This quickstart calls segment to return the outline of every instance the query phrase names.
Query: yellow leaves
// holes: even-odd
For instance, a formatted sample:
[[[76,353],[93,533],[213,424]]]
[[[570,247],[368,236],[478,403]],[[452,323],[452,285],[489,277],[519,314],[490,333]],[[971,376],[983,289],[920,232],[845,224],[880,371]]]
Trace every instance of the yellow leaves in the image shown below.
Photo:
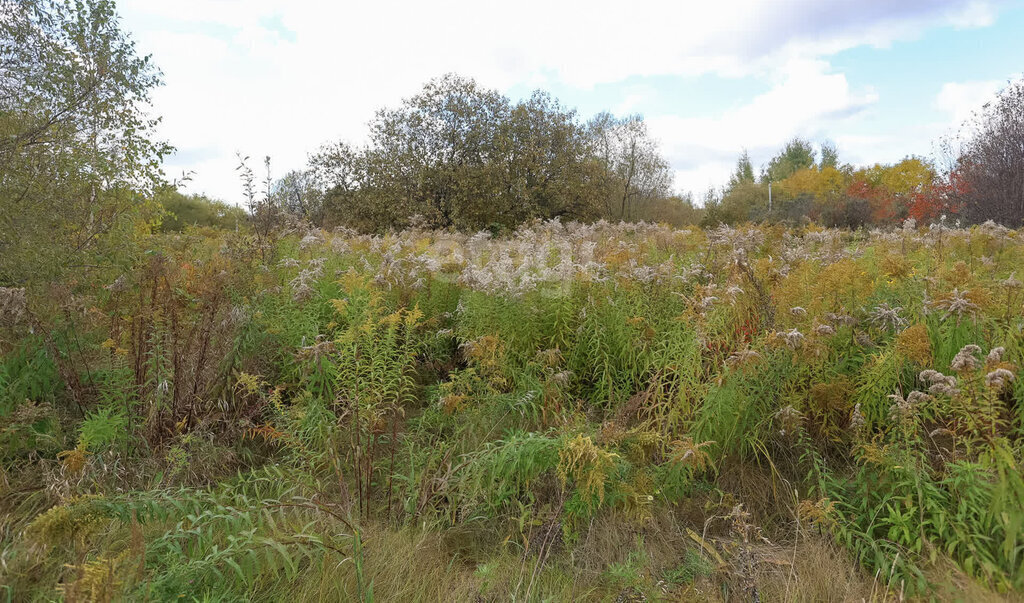
[[[263,381],[259,375],[249,374],[241,371],[236,378],[235,392],[250,396],[257,394],[267,383]]]
[[[983,311],[990,311],[997,306],[997,301],[991,291],[985,288],[978,286],[970,289],[966,292],[966,296],[969,301],[977,306]]]
[[[44,546],[50,546],[63,543],[92,533],[102,525],[106,519],[99,512],[95,503],[103,498],[98,495],[83,495],[69,499],[63,504],[54,506],[36,517],[25,529],[25,534],[33,540]]]
[[[414,328],[420,324],[420,320],[424,315],[416,304],[412,310],[401,308],[379,319],[377,324],[391,328],[395,328],[403,324],[408,329]]]
[[[269,423],[266,423],[260,426],[252,428],[246,431],[243,437],[251,439],[261,438],[265,442],[270,443],[274,443],[288,436]]]
[[[66,470],[72,474],[79,474],[83,469],[89,455],[84,442],[80,442],[74,449],[62,451],[57,456]]]
[[[951,287],[963,289],[965,285],[973,279],[968,265],[963,261],[957,261],[950,270],[946,271],[943,275],[944,279]]]
[[[856,394],[856,385],[849,377],[841,375],[828,382],[817,383],[811,386],[807,399],[807,403],[804,409],[807,417],[807,426],[815,435],[838,441],[842,438],[847,420],[854,406],[854,398]]]
[[[909,157],[893,165],[876,164],[870,167],[857,170],[853,176],[855,180],[862,180],[874,187],[883,187],[893,195],[902,196],[919,191],[933,183],[935,177],[935,173],[930,164],[920,158]]]
[[[329,301],[337,314],[342,317],[346,317],[349,304],[348,299],[333,299]]]
[[[467,358],[475,361],[482,366],[486,368],[497,368],[504,355],[504,347],[502,342],[497,335],[484,335],[466,343],[464,346]]]
[[[915,324],[905,329],[896,336],[896,350],[901,356],[922,367],[932,366],[933,355],[931,343],[927,328],[924,324]]]
[[[430,236],[424,236],[417,238],[414,242],[413,251],[418,254],[426,252],[430,249],[434,239]]]
[[[440,384],[439,391],[439,405],[448,415],[464,410],[474,394],[482,387],[486,387],[486,383],[481,380],[473,367],[450,373],[450,380]]]
[[[450,415],[460,411],[464,409],[468,396],[461,394],[450,394],[441,398],[440,403],[445,412]]]
[[[126,574],[126,568],[122,567],[129,558],[130,550],[126,549],[115,555],[104,555],[95,560],[83,561],[79,566],[72,565],[66,566],[73,570],[74,580],[58,585],[57,589],[67,601],[110,601],[116,599],[121,593],[124,581],[121,577]]]
[[[337,282],[342,286],[344,290],[350,294],[360,290],[364,290],[369,288],[369,278],[363,275],[350,268]]]
[[[283,414],[285,410],[283,399],[284,386],[279,385],[272,390],[269,397],[269,402],[278,414]]]
[[[129,350],[125,348],[120,347],[113,339],[109,338],[102,343],[101,344],[101,349],[105,349],[113,351],[115,355],[120,356],[128,356]]]
[[[816,196],[830,198],[842,193],[846,187],[846,177],[841,171],[834,167],[829,166],[820,170],[815,191]]]
[[[390,314],[385,316],[378,321],[378,324],[390,328],[394,328],[402,323],[403,316],[403,310],[400,309]]]
[[[806,500],[801,500],[797,507],[797,515],[800,520],[815,526],[820,526],[826,528],[830,528],[834,523],[834,509],[835,503],[827,498],[822,498],[816,501]]]
[[[860,458],[861,462],[866,464],[883,465],[888,463],[890,445],[884,445],[880,446],[874,443],[866,443],[859,447]]]
[[[411,311],[406,310],[405,317],[405,324],[407,328],[412,328],[418,325],[421,318],[425,315],[416,303]]]
[[[830,265],[827,269],[823,270],[817,282],[820,295],[833,295],[838,296],[844,300],[866,296],[870,293],[872,281],[853,259],[846,258]]]
[[[616,268],[627,264],[632,257],[631,250],[627,247],[616,247],[611,250],[602,258],[603,262],[612,267]]]
[[[770,256],[755,259],[751,262],[754,273],[765,282],[773,284],[777,283],[782,275],[780,271],[781,263],[777,258]]]
[[[605,491],[605,483],[614,466],[614,460],[619,455],[604,450],[597,446],[590,437],[577,434],[575,438],[565,442],[559,452],[559,461],[556,471],[563,487],[571,478],[576,487],[584,496],[591,497],[596,495],[602,505]]]
[[[916,157],[909,157],[883,170],[880,176],[880,184],[893,194],[898,195],[905,195],[919,191],[931,185],[935,177],[934,171],[928,163]]]
[[[908,277],[912,271],[910,264],[904,256],[893,254],[889,254],[882,259],[882,272],[886,275],[894,279],[902,279]]]
[[[836,197],[842,193],[846,187],[844,175],[834,167],[827,167],[820,170],[813,168],[807,168],[799,170],[776,184],[777,189],[781,197],[790,198],[795,198],[808,193],[821,200],[828,200]]]
[[[804,307],[809,315],[818,313],[822,297],[814,292],[822,271],[819,266],[811,262],[803,262],[790,271],[788,275],[781,279],[773,294],[777,307],[787,310],[794,307]]]

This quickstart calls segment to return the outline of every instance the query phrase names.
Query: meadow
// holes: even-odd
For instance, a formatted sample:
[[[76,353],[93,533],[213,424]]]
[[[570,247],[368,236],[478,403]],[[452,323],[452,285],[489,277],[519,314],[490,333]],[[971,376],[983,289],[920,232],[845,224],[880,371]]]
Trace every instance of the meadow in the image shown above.
[[[153,236],[131,270],[74,281],[31,300],[24,289],[0,288],[0,452],[0,597],[10,601],[229,600],[489,601],[650,600],[1005,600],[1024,591],[1024,380],[1016,377],[1024,359],[1023,233],[988,224],[962,229],[945,223],[868,231],[760,226],[679,229],[643,224],[537,222],[501,237],[414,228],[378,236],[293,225],[272,235],[205,229]]]

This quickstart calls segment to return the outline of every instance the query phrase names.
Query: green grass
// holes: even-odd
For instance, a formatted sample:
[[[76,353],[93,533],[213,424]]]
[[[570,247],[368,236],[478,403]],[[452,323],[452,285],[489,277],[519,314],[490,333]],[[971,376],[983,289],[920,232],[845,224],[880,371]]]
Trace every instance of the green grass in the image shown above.
[[[415,231],[380,238],[322,232],[319,243],[299,245],[300,235],[281,237],[268,267],[243,233],[209,233],[201,246],[154,238],[164,263],[139,263],[131,279],[142,292],[113,293],[101,283],[79,282],[77,294],[95,296],[93,308],[60,316],[60,329],[40,334],[15,324],[0,341],[0,440],[4,445],[0,488],[0,583],[11,600],[305,600],[727,600],[760,594],[764,600],[947,598],[964,588],[977,597],[1018,597],[1024,586],[1024,377],[1024,294],[1002,283],[1024,258],[1024,241],[1011,232],[995,247],[982,229],[945,231],[941,259],[927,230],[900,237],[834,231],[836,246],[807,231],[740,229],[709,234],[654,227],[540,225],[482,243],[461,235]],[[930,363],[904,356],[898,332],[921,324]],[[919,373],[927,369],[956,377],[956,388],[920,397],[933,383]],[[869,320],[880,303],[901,308],[898,329]],[[971,305],[964,314],[945,316],[953,289],[966,292]],[[953,361],[970,343],[983,350],[963,367]]]

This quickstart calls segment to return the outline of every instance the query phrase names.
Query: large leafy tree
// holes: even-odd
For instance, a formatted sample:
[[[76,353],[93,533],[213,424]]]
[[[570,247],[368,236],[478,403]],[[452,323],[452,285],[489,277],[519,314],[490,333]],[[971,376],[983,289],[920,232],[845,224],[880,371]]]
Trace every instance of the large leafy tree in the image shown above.
[[[737,161],[736,167],[733,173],[730,177],[726,190],[731,191],[746,183],[751,183],[755,181],[754,170],[748,153],[745,149]]]
[[[773,182],[781,181],[802,169],[810,168],[816,165],[816,153],[811,142],[798,137],[789,141],[778,155],[772,158],[766,166],[761,179]]]
[[[130,248],[124,240],[145,230],[143,205],[161,179],[160,160],[170,148],[152,139],[155,120],[147,113],[150,91],[160,83],[159,73],[148,57],[139,56],[130,37],[120,29],[114,5],[110,0],[23,0],[0,2],[0,285],[47,281],[69,270],[111,265]]]
[[[270,201],[293,215],[299,216],[313,223],[322,223],[323,208],[321,199],[314,188],[313,175],[309,170],[294,170],[287,173],[273,184],[271,191]]]
[[[957,141],[949,141],[950,147],[958,143],[955,165],[947,179],[951,184],[950,188],[955,194],[955,204],[962,206],[962,213],[969,221],[980,222],[991,219],[1012,227],[1024,226],[1024,80],[1019,80],[1002,90],[995,101],[988,104],[966,124],[964,137]]]
[[[640,117],[618,119],[603,113],[585,125],[547,93],[538,91],[518,103],[471,80],[452,75],[428,82],[422,91],[395,108],[380,110],[370,125],[370,142],[364,149],[341,143],[325,146],[311,159],[311,192],[322,200],[325,224],[341,223],[368,231],[405,225],[411,215],[421,215],[431,227],[474,229],[496,226],[511,227],[530,219],[568,218],[586,220],[604,217],[629,219],[637,217],[638,209],[655,200],[664,200],[670,192],[671,173]]]
[[[833,168],[837,169],[840,167],[839,160],[838,150],[835,144],[829,140],[821,144],[821,155],[819,165],[820,169]]]
[[[398,108],[380,110],[371,126],[371,149],[367,155],[372,185],[387,195],[383,200],[402,215],[421,214],[434,225],[448,227],[476,222],[477,204],[494,202],[483,198],[495,177],[493,157],[497,140],[510,111],[508,100],[495,91],[481,88],[475,81],[450,75],[428,83],[420,93],[407,100]]]
[[[756,220],[763,220],[768,214],[768,187],[751,179],[743,179],[725,191],[717,208],[717,213],[713,220],[709,220],[708,224],[718,222],[733,224]]]
[[[496,193],[508,211],[508,218],[519,221],[535,217],[545,218],[566,217],[589,220],[602,212],[597,200],[600,195],[599,184],[599,170],[606,166],[597,165],[593,160],[588,132],[577,122],[575,111],[568,110],[546,92],[536,91],[527,99],[514,105],[501,131],[496,157],[504,165],[499,168],[501,190]]]
[[[601,195],[605,200],[605,216],[625,220],[633,219],[644,206],[666,198],[670,195],[673,182],[673,175],[667,160],[661,155],[658,143],[649,133],[646,123],[640,115],[617,118],[608,113],[600,113],[590,121],[589,130],[596,158],[602,169]]]

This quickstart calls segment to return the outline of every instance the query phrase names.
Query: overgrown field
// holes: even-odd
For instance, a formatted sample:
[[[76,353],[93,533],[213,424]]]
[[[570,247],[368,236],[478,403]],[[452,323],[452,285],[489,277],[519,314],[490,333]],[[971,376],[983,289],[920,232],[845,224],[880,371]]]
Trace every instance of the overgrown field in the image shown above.
[[[43,291],[0,288],[0,597],[13,601],[200,600],[561,601],[584,600],[1015,600],[1024,592],[1024,377],[1024,235],[991,224],[961,230],[939,225],[872,232],[773,227],[675,230],[646,224],[584,225],[546,221],[498,238],[414,229],[383,236],[293,228],[276,234],[208,231],[158,237],[128,272],[84,271],[80,279]]]

